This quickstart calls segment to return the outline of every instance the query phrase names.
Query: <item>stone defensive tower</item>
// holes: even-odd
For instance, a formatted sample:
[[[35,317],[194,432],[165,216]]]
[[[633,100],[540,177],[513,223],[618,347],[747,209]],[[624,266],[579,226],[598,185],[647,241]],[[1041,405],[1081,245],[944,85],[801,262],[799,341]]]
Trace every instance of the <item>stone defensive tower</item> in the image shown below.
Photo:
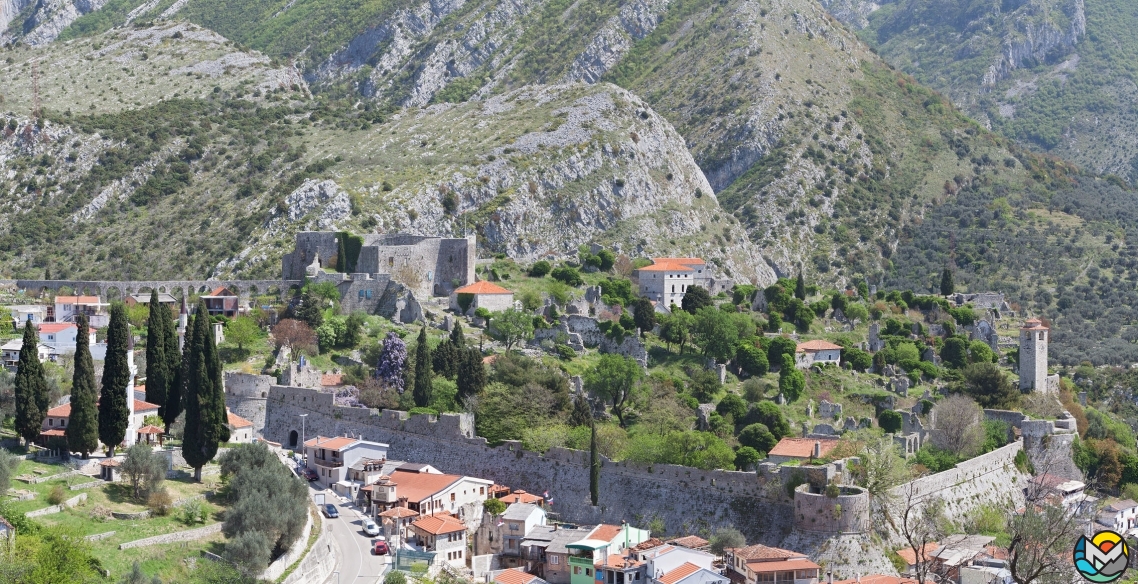
[[[1047,354],[1050,330],[1038,319],[1033,318],[1026,321],[1020,330],[1019,347],[1019,387],[1021,391],[1037,391],[1042,392],[1048,390],[1047,376],[1048,368]]]

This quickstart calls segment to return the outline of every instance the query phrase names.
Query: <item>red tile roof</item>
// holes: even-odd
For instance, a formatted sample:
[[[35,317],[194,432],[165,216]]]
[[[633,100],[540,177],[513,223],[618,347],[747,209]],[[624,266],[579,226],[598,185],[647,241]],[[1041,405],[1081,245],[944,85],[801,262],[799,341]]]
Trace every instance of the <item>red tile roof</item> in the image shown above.
[[[1049,330],[1049,327],[1043,325],[1040,319],[1033,318],[1026,321],[1021,330]]]
[[[397,518],[414,517],[419,515],[418,513],[410,509],[403,507],[397,507],[378,513],[380,517]]]
[[[38,333],[57,333],[68,329],[77,328],[77,325],[73,323],[42,323],[37,325]]]
[[[797,351],[802,352],[815,352],[825,350],[841,350],[842,346],[822,340],[813,340],[797,344]]]
[[[487,281],[479,281],[456,289],[454,293],[461,294],[513,294],[513,292],[507,289]]]
[[[305,446],[318,447],[331,450],[338,450],[355,443],[358,439],[346,437],[341,437],[327,438],[322,436],[318,436],[305,442]]]
[[[203,296],[212,297],[232,297],[237,295],[228,290],[225,286],[219,286],[213,290],[208,294]]]
[[[818,569],[821,567],[803,556],[802,558],[773,561],[751,561],[746,564],[749,569],[757,573],[764,573],[794,570],[801,570]]]
[[[115,459],[108,459],[100,462],[100,466],[107,467],[116,467],[121,465],[120,461]]]
[[[703,548],[709,544],[708,540],[692,535],[682,537],[671,540],[667,543],[693,549]]]
[[[909,565],[917,565],[917,555],[911,547],[906,547],[896,551],[897,555],[901,557]],[[928,561],[933,553],[939,548],[938,542],[928,542],[920,549],[924,561]]]
[[[527,584],[537,578],[536,576],[529,574],[518,568],[512,568],[503,571],[496,575],[493,580],[499,584]]]
[[[321,376],[321,386],[328,387],[339,386],[344,382],[342,381],[343,375],[336,373],[328,373]]]
[[[63,436],[65,435],[65,431],[61,429],[51,429],[45,430],[40,432],[40,436],[50,437]]]
[[[759,544],[753,545],[741,548],[735,548],[727,550],[736,557],[747,561],[764,559],[762,560],[783,559],[801,557],[805,557],[804,554],[783,549],[766,546]]]
[[[466,529],[465,524],[458,520],[446,515],[438,515],[434,516],[425,516],[412,523],[411,526],[419,530],[432,535],[437,535],[462,531]]]
[[[97,304],[100,302],[98,296],[58,296],[54,299],[56,304]]]
[[[824,457],[828,455],[838,443],[838,439],[812,438],[800,438],[784,437],[779,442],[767,455],[807,459],[813,457],[815,444],[820,442],[820,457]]]
[[[590,534],[587,539],[594,539],[607,542],[611,541],[622,533],[622,527],[617,525],[601,524],[596,527]]]
[[[644,562],[619,554],[611,554],[604,560],[595,564],[595,566],[599,568],[605,566],[624,569],[637,567],[643,565]]]
[[[153,425],[146,425],[138,430],[138,434],[149,434],[158,435],[163,433],[163,430]]]
[[[665,261],[641,268],[640,271],[657,272],[689,272],[694,271],[691,268],[679,263]]]
[[[235,428],[251,427],[253,423],[246,419],[227,410],[227,423]]]
[[[397,470],[391,474],[390,480],[396,484],[396,493],[399,498],[406,497],[409,503],[418,503],[442,491],[462,478],[456,475],[412,472]]]
[[[134,409],[135,413],[147,411],[157,411],[159,408],[159,406],[155,404],[136,399],[134,401]]]
[[[649,550],[664,545],[663,541],[654,537],[652,537],[629,549],[639,552]]]
[[[685,563],[661,576],[657,580],[663,584],[674,584],[700,570],[700,567],[690,562]]]
[[[517,490],[500,499],[503,503],[509,504],[518,503],[538,503],[543,501],[542,497],[528,493],[523,490]]]
[[[68,418],[71,410],[71,403],[66,403],[48,410],[46,417]],[[134,402],[134,409],[135,413],[151,411],[157,411],[158,405],[135,399]],[[97,400],[96,405],[99,404]]]

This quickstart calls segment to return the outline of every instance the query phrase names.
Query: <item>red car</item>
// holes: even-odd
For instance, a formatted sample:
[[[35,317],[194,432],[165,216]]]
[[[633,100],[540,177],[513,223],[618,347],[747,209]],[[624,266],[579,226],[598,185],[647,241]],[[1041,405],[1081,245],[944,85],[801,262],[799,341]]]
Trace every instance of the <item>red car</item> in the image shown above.
[[[389,550],[386,541],[380,540],[375,540],[373,548],[373,553],[376,555],[384,555],[388,554]]]
[[[303,470],[303,474],[308,481],[310,482],[318,480],[318,475],[313,469],[307,468]]]

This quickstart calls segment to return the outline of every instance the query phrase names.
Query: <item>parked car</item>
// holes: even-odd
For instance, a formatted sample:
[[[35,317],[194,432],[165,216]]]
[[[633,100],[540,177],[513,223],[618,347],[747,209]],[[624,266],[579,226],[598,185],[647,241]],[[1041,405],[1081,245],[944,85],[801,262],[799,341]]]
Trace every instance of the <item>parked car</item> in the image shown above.
[[[374,541],[373,550],[373,555],[385,555],[389,553],[389,549],[387,543],[384,538],[380,537]]]
[[[315,470],[309,468],[303,469],[303,476],[310,482],[318,480],[318,475]]]
[[[379,533],[379,529],[375,522],[369,519],[363,519],[363,531],[369,536],[377,536]]]
[[[338,518],[339,514],[337,509],[334,505],[329,503],[324,505],[323,514],[328,518]]]

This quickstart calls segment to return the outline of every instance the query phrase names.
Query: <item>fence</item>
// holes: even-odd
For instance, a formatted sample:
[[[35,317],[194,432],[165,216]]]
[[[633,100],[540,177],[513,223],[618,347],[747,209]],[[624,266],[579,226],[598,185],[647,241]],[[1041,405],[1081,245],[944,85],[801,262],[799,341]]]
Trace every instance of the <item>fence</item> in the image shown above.
[[[412,570],[413,566],[425,564],[425,568],[428,568],[433,564],[436,554],[432,552],[420,552],[412,550],[401,549],[397,549],[394,556],[393,569],[410,572],[420,570]],[[421,570],[425,573],[426,569]]]

